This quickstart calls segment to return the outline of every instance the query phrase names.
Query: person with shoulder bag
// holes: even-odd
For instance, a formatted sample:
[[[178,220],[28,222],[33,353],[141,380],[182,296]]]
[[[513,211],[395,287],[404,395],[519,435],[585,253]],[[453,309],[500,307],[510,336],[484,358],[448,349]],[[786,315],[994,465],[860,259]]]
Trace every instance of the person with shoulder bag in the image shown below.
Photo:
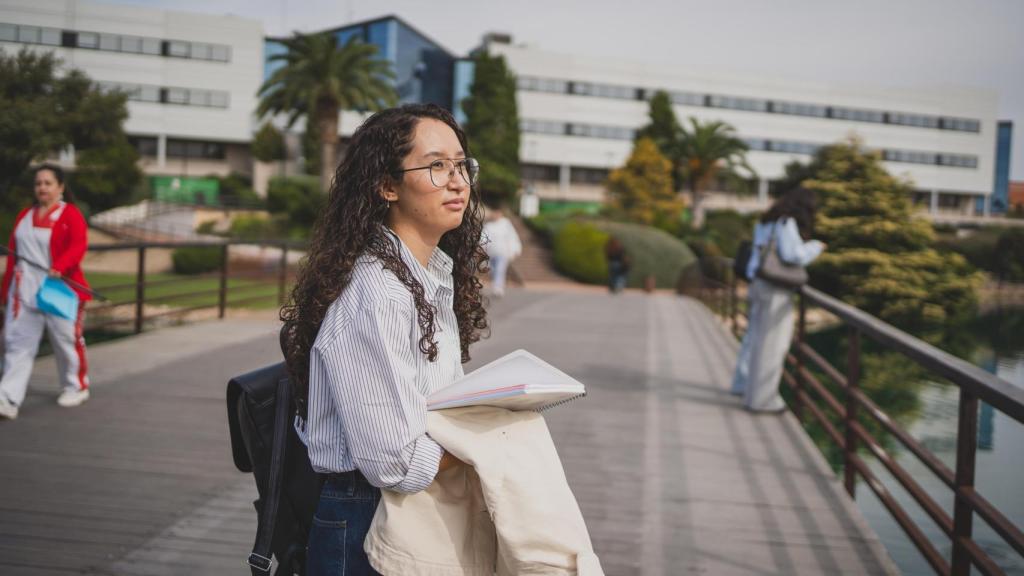
[[[791,342],[794,322],[793,295],[808,279],[804,268],[816,259],[827,247],[823,242],[811,239],[816,211],[816,200],[812,191],[799,187],[788,191],[773,204],[755,226],[751,255],[746,270],[746,277],[750,282],[748,290],[748,326],[742,342],[730,392],[743,397],[745,408],[755,412],[780,412],[785,410],[785,404],[778,391],[784,361]]]
[[[62,391],[56,402],[63,407],[75,407],[86,401],[90,395],[83,327],[85,302],[93,296],[82,272],[81,263],[87,249],[87,225],[83,216],[71,201],[65,187],[63,170],[56,165],[44,164],[35,169],[35,203],[18,214],[8,245],[6,268],[0,289],[0,303],[5,306],[3,329],[5,346],[3,376],[0,380],[0,417],[14,420],[25,397],[35,358],[43,332],[47,330],[57,363]],[[56,289],[62,290],[70,300],[71,309],[58,314],[47,308],[44,296]]]

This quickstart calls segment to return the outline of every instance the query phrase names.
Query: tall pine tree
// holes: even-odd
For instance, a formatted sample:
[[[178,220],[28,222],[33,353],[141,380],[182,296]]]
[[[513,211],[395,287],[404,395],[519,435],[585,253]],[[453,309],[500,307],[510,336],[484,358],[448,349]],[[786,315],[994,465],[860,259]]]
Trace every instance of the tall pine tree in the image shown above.
[[[481,168],[479,187],[486,202],[490,204],[508,203],[514,199],[520,183],[519,149],[520,143],[519,120],[516,99],[516,79],[508,69],[502,55],[493,56],[482,50],[475,56],[475,73],[469,96],[463,102],[463,108],[467,116],[465,130],[470,143],[472,155],[479,160]]]

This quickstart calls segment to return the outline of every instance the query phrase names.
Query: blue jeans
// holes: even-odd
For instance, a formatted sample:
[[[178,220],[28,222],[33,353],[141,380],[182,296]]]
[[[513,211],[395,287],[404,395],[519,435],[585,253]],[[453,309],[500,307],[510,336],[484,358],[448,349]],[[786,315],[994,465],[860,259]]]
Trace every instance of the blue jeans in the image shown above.
[[[313,518],[308,543],[306,576],[354,576],[377,575],[370,565],[363,545],[381,495],[380,490],[374,487],[357,471],[329,475],[322,489],[316,513]]]

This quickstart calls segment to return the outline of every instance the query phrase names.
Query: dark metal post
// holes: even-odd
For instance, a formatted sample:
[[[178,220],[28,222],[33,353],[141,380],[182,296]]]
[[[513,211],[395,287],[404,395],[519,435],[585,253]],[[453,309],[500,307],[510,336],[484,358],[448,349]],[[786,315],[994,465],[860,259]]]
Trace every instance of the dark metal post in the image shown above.
[[[956,492],[954,497],[953,542],[951,574],[955,576],[969,576],[971,569],[971,561],[963,542],[972,539],[972,527],[973,513],[971,505],[963,495],[963,490],[973,490],[974,486],[977,439],[979,399],[962,388],[960,392],[955,479]]]
[[[799,303],[798,321],[796,342],[797,344],[794,356],[796,360],[796,372],[794,376],[795,388],[793,411],[798,420],[802,421],[803,417],[803,404],[801,396],[801,392],[803,389],[803,382],[802,369],[804,365],[803,358],[803,353],[801,348],[805,341],[806,331],[806,301],[804,296],[801,292],[798,297]]]
[[[218,318],[224,318],[226,309],[228,269],[228,249],[229,245],[225,243],[221,248],[222,260],[220,271],[219,299],[218,304]]]
[[[858,389],[861,367],[861,341],[860,332],[855,328],[851,327],[849,333],[847,379],[847,384],[845,408],[846,412],[844,424],[845,439],[844,454],[844,485],[851,498],[855,498],[856,471],[853,464],[853,458],[856,453],[857,447],[856,436],[852,425],[857,420],[857,402],[853,392]]]
[[[138,334],[142,332],[144,319],[145,280],[145,254],[146,250],[145,246],[138,247],[137,260],[136,297],[134,333]]]
[[[281,243],[281,256],[279,266],[278,304],[283,305],[285,301],[285,294],[287,278],[287,258],[288,248],[287,244]]]

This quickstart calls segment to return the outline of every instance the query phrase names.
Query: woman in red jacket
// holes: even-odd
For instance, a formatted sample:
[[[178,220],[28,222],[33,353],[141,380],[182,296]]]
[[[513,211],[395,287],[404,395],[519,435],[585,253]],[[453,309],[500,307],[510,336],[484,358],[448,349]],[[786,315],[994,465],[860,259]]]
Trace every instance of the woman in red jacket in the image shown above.
[[[89,384],[82,326],[84,305],[91,295],[77,286],[73,286],[79,297],[78,317],[73,321],[41,312],[36,306],[36,295],[46,276],[63,277],[87,288],[80,265],[87,247],[87,226],[81,213],[74,205],[64,200],[64,173],[58,166],[44,164],[35,171],[35,204],[18,214],[8,247],[18,258],[9,254],[0,292],[0,301],[5,307],[4,341],[6,346],[3,377],[0,381],[0,417],[14,419],[25,396],[28,382],[43,331],[47,329],[56,359],[63,391],[57,401],[60,406],[70,407],[79,405],[89,398]],[[48,271],[32,266],[29,262],[47,266]]]

